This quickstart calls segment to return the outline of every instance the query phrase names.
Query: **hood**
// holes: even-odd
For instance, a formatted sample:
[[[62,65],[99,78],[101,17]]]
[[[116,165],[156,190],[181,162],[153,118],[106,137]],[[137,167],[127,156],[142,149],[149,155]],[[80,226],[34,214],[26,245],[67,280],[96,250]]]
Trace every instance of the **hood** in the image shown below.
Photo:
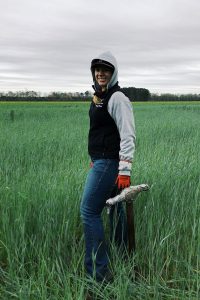
[[[114,71],[112,75],[111,79],[107,86],[107,90],[108,89],[114,86],[118,81],[118,68],[116,59],[111,52],[107,51],[108,52],[105,52],[101,54],[97,57],[93,58],[95,59],[99,59],[105,61],[109,63],[114,67]],[[94,83],[96,87],[96,83],[92,69],[91,70],[92,74]]]

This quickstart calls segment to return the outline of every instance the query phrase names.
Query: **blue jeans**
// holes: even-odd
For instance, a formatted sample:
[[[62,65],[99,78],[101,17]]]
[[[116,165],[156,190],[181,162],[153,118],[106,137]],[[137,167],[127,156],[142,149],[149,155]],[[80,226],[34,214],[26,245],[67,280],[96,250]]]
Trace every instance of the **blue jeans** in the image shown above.
[[[94,163],[88,174],[82,198],[80,211],[84,229],[85,244],[86,248],[85,253],[85,264],[87,275],[94,277],[98,281],[103,280],[108,270],[108,264],[109,262],[107,245],[105,241],[104,230],[101,215],[107,199],[114,196],[116,193],[116,187],[115,183],[118,173],[119,160],[115,159],[92,159],[93,163]],[[126,227],[126,219],[122,204],[120,202],[117,206],[112,208],[110,214],[110,229],[111,239],[115,241],[118,246],[125,246],[127,242]]]

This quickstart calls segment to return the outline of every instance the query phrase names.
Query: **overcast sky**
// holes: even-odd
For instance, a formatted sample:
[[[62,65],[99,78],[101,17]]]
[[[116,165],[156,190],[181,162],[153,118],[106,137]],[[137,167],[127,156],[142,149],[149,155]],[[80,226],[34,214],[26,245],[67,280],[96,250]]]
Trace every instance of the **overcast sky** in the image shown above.
[[[118,62],[119,72],[119,83],[122,88],[130,86],[148,88],[150,92],[163,93],[200,93],[200,0],[95,0],[0,0],[0,91],[32,90],[45,92],[58,91],[75,91],[84,92],[91,89],[92,82],[90,71],[90,61],[104,51],[111,51],[115,56]]]

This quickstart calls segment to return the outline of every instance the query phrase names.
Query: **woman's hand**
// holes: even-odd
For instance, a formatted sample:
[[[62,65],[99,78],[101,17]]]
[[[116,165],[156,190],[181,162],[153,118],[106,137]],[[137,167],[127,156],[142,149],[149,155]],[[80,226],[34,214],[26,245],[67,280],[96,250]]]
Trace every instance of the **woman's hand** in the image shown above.
[[[124,175],[118,175],[117,180],[116,178],[116,183],[118,187],[118,189],[123,189],[129,187],[130,187],[131,183],[130,178],[130,176]]]

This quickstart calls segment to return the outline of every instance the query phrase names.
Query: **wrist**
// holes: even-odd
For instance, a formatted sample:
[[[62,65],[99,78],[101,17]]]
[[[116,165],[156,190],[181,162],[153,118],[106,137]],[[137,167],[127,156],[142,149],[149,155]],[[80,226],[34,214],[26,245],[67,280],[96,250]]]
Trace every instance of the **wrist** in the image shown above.
[[[127,170],[122,170],[120,171],[119,171],[118,175],[127,176],[131,177],[129,176],[131,176],[131,172]]]
[[[118,171],[119,169],[119,175],[131,176],[131,172],[132,164],[130,161],[120,160],[119,162],[119,166]]]

